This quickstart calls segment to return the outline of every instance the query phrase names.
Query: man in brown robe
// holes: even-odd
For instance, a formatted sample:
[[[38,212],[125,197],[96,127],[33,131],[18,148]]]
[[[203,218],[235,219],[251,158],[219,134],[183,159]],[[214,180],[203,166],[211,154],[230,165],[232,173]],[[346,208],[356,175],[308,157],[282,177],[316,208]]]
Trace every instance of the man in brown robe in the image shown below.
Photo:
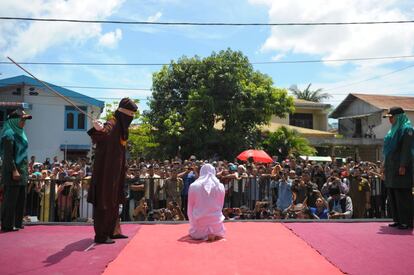
[[[124,183],[126,175],[126,146],[128,138],[128,129],[138,108],[136,104],[129,98],[123,98],[120,102],[113,118],[109,120],[103,125],[96,121],[94,123],[94,127],[88,131],[93,143],[96,144],[95,155],[91,184],[88,194],[88,202],[93,203],[93,208],[95,236],[94,242],[108,244],[114,243],[113,238],[115,226],[119,218],[119,205],[122,204],[125,198],[124,189]]]

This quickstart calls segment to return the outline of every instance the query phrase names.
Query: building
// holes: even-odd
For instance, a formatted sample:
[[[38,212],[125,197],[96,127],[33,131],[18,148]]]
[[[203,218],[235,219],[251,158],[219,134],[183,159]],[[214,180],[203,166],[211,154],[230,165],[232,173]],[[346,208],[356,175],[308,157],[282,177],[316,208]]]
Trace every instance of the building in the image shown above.
[[[288,128],[296,131],[304,137],[309,139],[328,138],[333,138],[335,134],[327,131],[328,125],[328,113],[331,106],[328,104],[312,102],[300,99],[294,99],[294,104],[295,110],[293,114],[288,114],[284,119],[274,115],[271,118],[269,123],[260,127],[263,132],[274,132],[280,127],[284,126]],[[223,121],[220,120],[215,123],[214,127],[217,129],[222,129]]]
[[[272,117],[269,125],[269,129],[273,129],[272,124],[281,124],[322,131],[327,131],[328,127],[328,116],[329,110],[331,106],[328,104],[308,101],[301,99],[294,99],[294,105],[295,109],[294,113],[290,114],[284,118],[282,118],[275,116]]]
[[[344,140],[348,140],[347,145],[351,145],[356,149],[356,153],[361,159],[368,160],[378,160],[382,158],[382,149],[384,137],[390,129],[390,124],[387,118],[382,118],[392,106],[399,106],[403,108],[411,121],[414,121],[414,97],[391,96],[351,93],[341,102],[331,114],[330,117],[338,120],[338,128],[339,134],[343,136]]]
[[[87,156],[91,149],[91,141],[86,132],[92,125],[91,118],[80,112],[63,99],[44,87],[44,85],[30,77],[22,75],[0,80],[0,128],[9,113],[18,107],[25,108],[29,113],[33,115],[33,119],[27,123],[25,128],[29,141],[29,156],[35,155],[38,161],[43,162],[47,156],[52,158],[57,155],[59,159],[74,159]],[[51,84],[46,83],[58,92],[72,101],[81,109],[94,119],[99,117],[103,110],[104,106],[104,102],[81,94],[71,90]]]
[[[295,111],[284,118],[273,116],[272,117],[268,125],[262,126],[262,131],[267,131],[272,132],[276,131],[279,127],[283,126],[296,131],[305,138],[307,138],[310,144],[315,147],[320,155],[330,155],[331,150],[330,145],[322,142],[328,140],[335,139],[335,133],[328,132],[328,115],[331,105],[323,103],[313,102],[295,98],[294,101]]]

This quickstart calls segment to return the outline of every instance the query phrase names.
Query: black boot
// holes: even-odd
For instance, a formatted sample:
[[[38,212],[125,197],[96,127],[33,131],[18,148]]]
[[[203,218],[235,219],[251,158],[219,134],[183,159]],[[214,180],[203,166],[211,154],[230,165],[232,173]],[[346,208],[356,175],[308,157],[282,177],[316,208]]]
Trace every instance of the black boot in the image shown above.
[[[94,242],[100,244],[111,244],[115,243],[115,241],[108,237],[109,238],[103,239],[99,239],[95,237]]]
[[[128,236],[121,234],[115,234],[117,235],[113,235],[109,238],[114,239],[123,239],[128,238]]]

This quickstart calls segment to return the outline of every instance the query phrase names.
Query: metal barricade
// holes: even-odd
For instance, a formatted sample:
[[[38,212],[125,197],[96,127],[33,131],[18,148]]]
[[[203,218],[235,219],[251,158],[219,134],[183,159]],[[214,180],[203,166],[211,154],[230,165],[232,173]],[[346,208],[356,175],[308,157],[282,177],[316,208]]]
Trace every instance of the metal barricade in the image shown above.
[[[79,179],[58,180],[52,179],[30,179],[27,186],[25,216],[29,221],[54,222],[62,222],[85,221],[91,220],[93,216],[92,204],[87,203],[87,194],[90,181],[90,177],[81,180]]]

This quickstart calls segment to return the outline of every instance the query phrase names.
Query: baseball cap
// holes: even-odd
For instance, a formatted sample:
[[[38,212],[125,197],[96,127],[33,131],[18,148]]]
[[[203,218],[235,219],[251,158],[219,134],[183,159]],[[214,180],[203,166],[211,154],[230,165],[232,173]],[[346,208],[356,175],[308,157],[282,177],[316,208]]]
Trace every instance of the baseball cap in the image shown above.
[[[32,116],[26,113],[25,112],[25,111],[21,109],[17,109],[15,110],[8,115],[8,119],[15,118],[30,119],[28,120],[32,119]]]
[[[385,118],[386,117],[390,117],[395,115],[404,113],[404,111],[401,107],[395,106],[393,107],[391,107],[386,115],[382,116]]]

